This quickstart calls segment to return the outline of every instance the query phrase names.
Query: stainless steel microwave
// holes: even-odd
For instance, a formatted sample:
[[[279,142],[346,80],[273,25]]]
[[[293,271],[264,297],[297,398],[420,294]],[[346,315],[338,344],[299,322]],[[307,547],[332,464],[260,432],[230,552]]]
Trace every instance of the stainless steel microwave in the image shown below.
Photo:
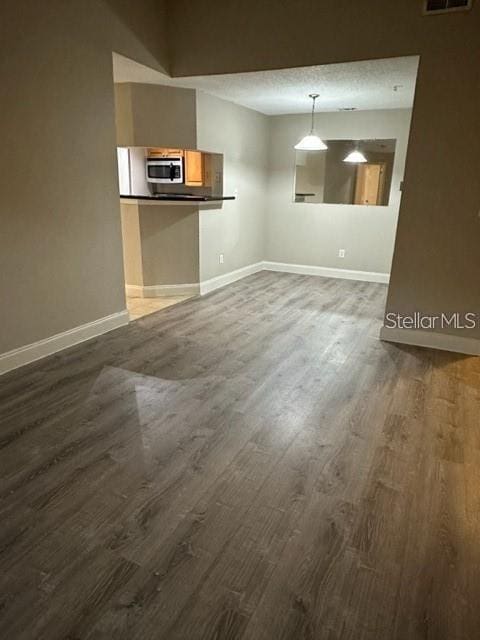
[[[183,158],[180,156],[165,156],[163,157],[147,158],[146,163],[146,178],[148,182],[155,183],[167,183],[171,184],[184,182],[184,177]]]

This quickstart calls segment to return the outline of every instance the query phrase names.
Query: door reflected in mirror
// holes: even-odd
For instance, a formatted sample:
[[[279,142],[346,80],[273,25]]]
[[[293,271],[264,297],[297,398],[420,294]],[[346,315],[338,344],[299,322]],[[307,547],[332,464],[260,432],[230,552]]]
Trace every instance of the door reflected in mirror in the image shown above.
[[[396,139],[374,139],[370,140],[326,140],[327,151],[296,151],[294,194],[294,203],[316,203],[379,206],[385,206],[389,204],[396,145]]]

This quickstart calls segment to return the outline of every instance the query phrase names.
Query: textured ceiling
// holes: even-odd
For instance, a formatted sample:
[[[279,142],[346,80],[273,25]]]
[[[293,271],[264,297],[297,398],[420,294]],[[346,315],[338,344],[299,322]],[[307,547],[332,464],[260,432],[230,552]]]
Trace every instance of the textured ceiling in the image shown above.
[[[317,111],[333,111],[353,107],[359,110],[410,108],[413,102],[418,63],[418,57],[414,56],[348,63],[315,66],[268,71],[183,78],[173,78],[114,53],[113,59],[114,81],[160,84],[199,89],[224,99],[269,115],[305,113],[311,109],[311,102],[308,98],[308,93],[319,93],[321,97],[317,101]]]

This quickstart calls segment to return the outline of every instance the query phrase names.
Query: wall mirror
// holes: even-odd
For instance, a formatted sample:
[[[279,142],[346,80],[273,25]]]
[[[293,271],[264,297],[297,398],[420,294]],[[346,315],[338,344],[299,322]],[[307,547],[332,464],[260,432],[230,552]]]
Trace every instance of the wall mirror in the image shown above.
[[[389,203],[396,144],[396,139],[373,139],[369,140],[326,140],[327,151],[296,151],[294,191],[294,203],[320,203],[377,206],[387,206]]]

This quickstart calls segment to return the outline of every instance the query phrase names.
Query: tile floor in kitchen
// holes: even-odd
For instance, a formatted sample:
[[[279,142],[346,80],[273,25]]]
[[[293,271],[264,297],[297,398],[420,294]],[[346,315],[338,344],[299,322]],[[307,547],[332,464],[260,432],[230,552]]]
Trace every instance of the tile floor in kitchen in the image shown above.
[[[171,297],[145,298],[133,297],[127,297],[127,306],[130,316],[130,320],[134,320],[150,314],[188,299],[193,296],[173,296]]]

